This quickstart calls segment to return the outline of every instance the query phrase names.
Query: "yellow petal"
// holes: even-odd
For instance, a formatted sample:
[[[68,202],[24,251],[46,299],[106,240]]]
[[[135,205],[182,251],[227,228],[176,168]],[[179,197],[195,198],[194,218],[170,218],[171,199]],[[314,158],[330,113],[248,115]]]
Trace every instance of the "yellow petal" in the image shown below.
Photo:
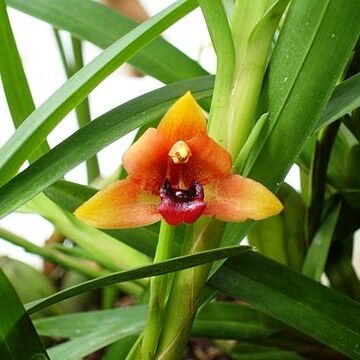
[[[159,196],[153,195],[152,193],[145,191],[132,179],[128,179],[117,181],[95,195],[79,207],[75,212],[75,216],[88,224],[98,228],[125,228],[149,225],[160,220],[161,216],[158,211],[158,207],[160,200]]]
[[[211,215],[222,221],[241,222],[248,219],[259,220],[278,214],[283,208],[281,203],[274,194],[261,184],[253,180],[237,175],[229,175],[220,179],[215,182],[205,186],[205,200],[207,207],[204,212],[204,215]]]
[[[161,134],[173,144],[178,141],[181,140],[185,141],[201,133],[206,132],[206,120],[202,110],[189,91],[187,93],[177,100],[173,106],[167,112],[159,124],[157,128]]]

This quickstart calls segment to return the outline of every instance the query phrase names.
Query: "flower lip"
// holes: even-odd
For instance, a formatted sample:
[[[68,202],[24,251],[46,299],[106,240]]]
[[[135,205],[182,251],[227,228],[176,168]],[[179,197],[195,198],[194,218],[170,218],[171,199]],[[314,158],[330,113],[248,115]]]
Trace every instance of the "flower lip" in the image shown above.
[[[175,202],[182,203],[190,202],[194,200],[204,200],[204,193],[203,186],[199,183],[193,180],[189,189],[182,189],[177,186],[173,186],[167,178],[160,190],[160,199],[172,198],[170,199]]]
[[[188,189],[182,189],[177,186],[172,185],[167,178],[160,190],[160,196],[161,202],[159,206],[159,211],[166,221],[171,225],[177,225],[183,222],[188,223],[194,223],[202,214],[206,207],[206,203],[203,201],[204,197],[204,192],[203,187],[200,183],[193,181]]]

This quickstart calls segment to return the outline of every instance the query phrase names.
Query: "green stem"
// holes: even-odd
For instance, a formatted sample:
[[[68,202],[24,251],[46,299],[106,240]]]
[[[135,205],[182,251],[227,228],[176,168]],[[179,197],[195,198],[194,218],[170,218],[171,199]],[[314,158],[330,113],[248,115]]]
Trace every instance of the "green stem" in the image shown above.
[[[183,351],[188,339],[189,334],[199,303],[200,295],[211,268],[212,264],[207,264],[181,271],[176,273],[166,308],[166,314],[163,324],[163,328],[155,358],[158,360],[173,360],[180,359]],[[217,247],[221,239],[224,227],[224,224],[214,219],[203,217],[193,225],[188,226],[183,247],[183,254],[190,254]]]
[[[141,346],[141,360],[152,360],[156,351],[162,327],[165,309],[166,300],[168,291],[169,275],[167,274],[160,276],[151,278],[150,285],[150,294],[149,307],[146,325],[143,334],[143,338]],[[159,239],[154,260],[155,263],[168,259],[171,255],[171,245],[174,239],[175,227],[169,225],[164,221],[162,220],[159,235]]]
[[[132,347],[130,351],[127,355],[125,360],[140,360],[141,358],[141,345],[143,336],[141,333],[140,335],[135,342]]]
[[[79,105],[75,110],[79,127],[82,127],[90,123],[91,119],[89,101],[86,97]],[[80,70],[84,66],[82,49],[82,45],[81,41],[71,36],[71,41],[74,58],[74,65],[73,67],[74,73]],[[89,184],[93,182],[100,174],[100,170],[97,155],[94,155],[87,160],[86,163],[88,182]]]
[[[231,96],[232,86],[234,76],[235,62],[235,56],[234,45],[230,28],[226,14],[221,0],[198,0],[199,4],[203,12],[217,57],[217,72],[209,117],[209,135],[216,141],[224,147],[228,149],[229,141],[229,127],[226,123],[229,109],[228,103]]]
[[[69,78],[72,76],[84,66],[82,47],[82,42],[72,36],[71,37],[72,56],[67,55],[59,32],[56,28],[53,31],[63,65],[67,78]],[[85,98],[75,109],[76,116],[79,127],[82,127],[90,123],[91,119],[90,108],[88,98]],[[96,155],[93,156],[86,161],[86,163],[88,182],[89,183],[93,182],[100,174],[99,163]]]
[[[239,153],[246,141],[255,123],[258,103],[263,79],[275,31],[283,13],[289,1],[285,0],[272,1],[268,0],[251,1],[245,0],[238,0],[235,5],[232,24],[232,31],[235,45],[236,63],[235,75],[232,96],[230,99],[229,112],[230,117],[228,121],[231,130],[231,139],[229,143],[229,148],[233,158],[237,158]]]
[[[53,32],[58,49],[60,55],[61,61],[63,65],[66,75],[67,78],[70,78],[73,74],[70,66],[68,63],[67,58],[65,52],[65,48],[64,48],[60,33],[56,28],[53,28]]]

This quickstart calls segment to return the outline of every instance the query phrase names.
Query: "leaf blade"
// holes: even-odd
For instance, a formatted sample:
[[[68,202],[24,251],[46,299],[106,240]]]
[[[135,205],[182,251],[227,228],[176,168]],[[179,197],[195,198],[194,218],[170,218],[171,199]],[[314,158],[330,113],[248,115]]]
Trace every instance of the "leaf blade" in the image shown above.
[[[219,290],[248,302],[252,307],[289,325],[307,334],[353,359],[360,359],[360,319],[355,316],[360,310],[359,304],[328,288],[275,262],[253,252],[249,252],[237,256],[227,261],[224,267],[219,270],[209,281],[209,285],[213,286]],[[264,301],[264,299],[271,299],[271,301]]]
[[[46,359],[50,360],[46,352],[41,343],[39,338],[16,293],[12,286],[0,268],[0,287],[1,291],[0,302],[0,313],[1,317],[0,328],[0,353],[4,359],[14,360],[21,359]]]
[[[102,48],[106,48],[118,39],[134,28],[137,24],[133,21],[95,2],[86,0],[58,0],[55,2],[51,0],[7,0],[8,4],[16,9],[50,23],[57,28],[66,30],[73,34],[80,39],[89,41]],[[195,61],[189,58],[176,48],[160,37],[128,61],[133,65],[142,71],[152,76],[165,83],[168,83],[206,74],[207,72]],[[173,71],[175,65],[177,71]]]
[[[79,285],[66,289],[51,296],[31,303],[26,306],[28,313],[32,314],[57,302],[84,292],[92,290],[112,284],[136,279],[145,278],[183,269],[226,258],[234,255],[243,251],[248,251],[250,247],[244,247],[235,246],[231,247],[205,251],[192,255],[174,258],[169,260],[150,265],[132,269],[127,271],[119,272],[106,276],[85,282]]]

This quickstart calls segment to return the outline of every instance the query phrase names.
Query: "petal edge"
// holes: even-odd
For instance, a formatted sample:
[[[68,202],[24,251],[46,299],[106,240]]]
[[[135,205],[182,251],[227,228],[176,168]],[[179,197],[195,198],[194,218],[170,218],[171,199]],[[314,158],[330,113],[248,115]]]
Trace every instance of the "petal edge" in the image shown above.
[[[150,225],[160,220],[161,216],[158,210],[158,206],[160,201],[159,196],[154,195],[149,192],[145,191],[134,181],[130,178],[118,181],[111,184],[103,190],[99,192],[79,207],[74,213],[76,217],[88,224],[98,228],[110,229],[113,228],[126,228]]]
[[[164,181],[166,173],[168,158],[168,152],[170,148],[169,142],[161,135],[157,129],[153,128],[149,128],[144,133],[125,153],[123,157],[123,164],[129,175],[145,189],[155,193],[159,191],[160,187]]]
[[[239,175],[229,175],[205,187],[205,202],[207,202],[207,207],[203,214],[214,216],[219,220],[233,222],[241,222],[249,219],[256,220],[260,220],[278,214],[283,208],[282,204],[275,195],[260,183],[248,178],[243,177]]]
[[[232,166],[232,159],[229,152],[218,144],[206,134],[201,134],[192,138],[186,142],[190,149],[192,154],[187,164],[184,164],[183,173],[184,182],[188,185],[194,180],[195,180],[204,185],[213,181],[230,173]]]
[[[201,133],[206,132],[206,121],[204,113],[189,91],[176,101],[169,109],[160,122],[157,129],[161,134],[173,144],[177,141],[181,140],[185,141]]]

